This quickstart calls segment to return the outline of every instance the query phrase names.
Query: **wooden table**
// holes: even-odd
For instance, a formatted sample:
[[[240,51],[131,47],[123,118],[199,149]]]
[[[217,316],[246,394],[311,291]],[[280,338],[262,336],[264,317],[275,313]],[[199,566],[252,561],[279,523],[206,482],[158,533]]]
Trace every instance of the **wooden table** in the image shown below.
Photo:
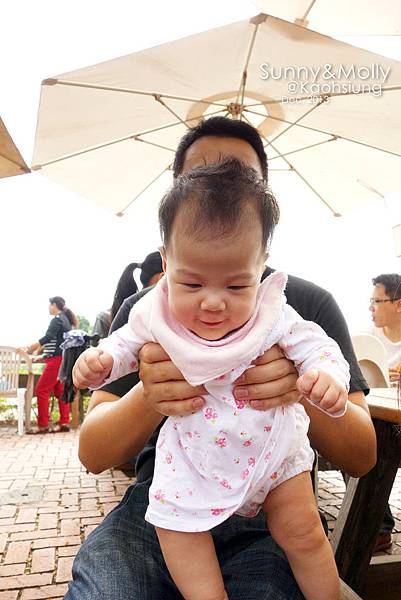
[[[401,458],[401,409],[398,403],[396,388],[385,388],[381,389],[372,389],[367,399],[377,436],[377,464],[368,474],[359,479],[350,478],[331,541],[340,576],[354,591],[363,596],[368,571],[377,536]]]

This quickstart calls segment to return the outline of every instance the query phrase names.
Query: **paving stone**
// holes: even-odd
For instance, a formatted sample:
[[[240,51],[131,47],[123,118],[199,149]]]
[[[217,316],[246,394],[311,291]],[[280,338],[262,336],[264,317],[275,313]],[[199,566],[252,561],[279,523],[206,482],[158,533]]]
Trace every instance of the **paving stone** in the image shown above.
[[[56,576],[56,583],[67,582],[71,580],[72,576],[71,572],[72,568],[72,564],[75,557],[60,557],[58,560],[58,564]]]
[[[49,571],[53,572],[56,566],[55,561],[55,548],[45,548],[41,549],[33,550],[32,555],[31,573],[37,573]]]
[[[25,562],[27,560],[31,546],[31,541],[17,541],[15,542],[11,542],[9,543],[4,562],[4,564],[18,563]]]
[[[29,589],[23,590],[21,595],[20,600],[56,600],[63,597],[67,591],[68,587],[67,584],[61,584],[57,585],[47,585],[40,587]]]
[[[40,574],[24,575],[8,577],[2,577],[0,580],[0,590],[6,590],[17,589],[42,585],[47,585],[51,583],[53,575],[49,573],[42,573]]]

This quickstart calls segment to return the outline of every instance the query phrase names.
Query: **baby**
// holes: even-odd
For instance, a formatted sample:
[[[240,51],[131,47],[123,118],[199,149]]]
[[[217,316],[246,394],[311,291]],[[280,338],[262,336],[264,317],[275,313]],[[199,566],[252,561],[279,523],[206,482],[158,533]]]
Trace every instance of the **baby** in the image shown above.
[[[322,528],[313,493],[310,474],[314,456],[307,437],[309,420],[300,402],[262,412],[251,409],[246,402],[236,401],[232,393],[232,384],[259,356],[276,343],[294,363],[302,379],[302,390],[309,401],[332,416],[342,416],[346,409],[349,369],[336,343],[316,324],[304,321],[285,301],[286,275],[276,272],[260,283],[268,248],[279,214],[275,199],[252,170],[233,158],[220,164],[198,168],[179,178],[160,204],[159,217],[163,246],[161,251],[165,276],[132,310],[127,324],[101,343],[100,347],[88,350],[79,357],[73,372],[77,387],[99,387],[136,369],[139,349],[150,340],[160,343],[191,385],[205,384],[204,408],[191,416],[169,417],[159,433],[155,472],[145,519],[155,526],[167,566],[185,600],[223,600],[227,598],[210,530],[235,513],[251,518],[261,509],[265,511],[270,532],[286,554],[301,590],[308,600],[338,600],[340,596],[338,575],[329,543]]]

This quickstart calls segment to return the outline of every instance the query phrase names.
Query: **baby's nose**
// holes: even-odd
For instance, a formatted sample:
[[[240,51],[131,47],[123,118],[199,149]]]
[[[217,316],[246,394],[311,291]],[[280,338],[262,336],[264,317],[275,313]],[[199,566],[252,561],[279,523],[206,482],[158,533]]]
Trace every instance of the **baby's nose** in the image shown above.
[[[223,298],[220,294],[214,293],[208,293],[203,299],[201,305],[201,309],[207,311],[207,310],[212,311],[220,311],[225,309],[225,303]]]

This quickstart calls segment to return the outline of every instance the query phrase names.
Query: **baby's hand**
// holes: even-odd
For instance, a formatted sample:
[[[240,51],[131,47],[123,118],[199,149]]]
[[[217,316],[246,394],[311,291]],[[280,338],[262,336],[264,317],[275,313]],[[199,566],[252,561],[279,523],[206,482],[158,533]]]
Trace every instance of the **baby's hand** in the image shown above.
[[[332,376],[325,372],[315,369],[311,369],[302,375],[297,382],[297,389],[314,404],[323,410],[334,416],[341,416],[344,412],[348,398],[348,393],[345,387],[334,379]]]
[[[89,387],[95,388],[101,385],[110,374],[113,366],[113,359],[111,355],[98,348],[90,348],[82,353],[77,360],[73,369],[73,382],[76,387],[82,389]]]

